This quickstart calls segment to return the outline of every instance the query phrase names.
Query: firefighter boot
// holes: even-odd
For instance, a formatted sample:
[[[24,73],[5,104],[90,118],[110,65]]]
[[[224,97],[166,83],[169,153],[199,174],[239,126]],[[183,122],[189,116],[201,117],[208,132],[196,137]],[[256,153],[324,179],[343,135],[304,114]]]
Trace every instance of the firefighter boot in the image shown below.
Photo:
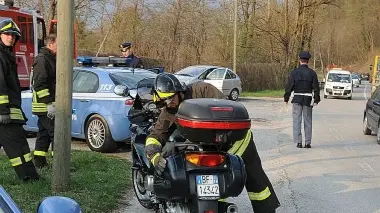
[[[45,156],[34,156],[34,158],[35,166],[40,169],[47,167],[48,165],[47,161]]]
[[[40,177],[37,172],[34,166],[31,162],[28,162],[14,167],[16,173],[19,179],[26,182],[27,181],[34,180],[38,180]]]

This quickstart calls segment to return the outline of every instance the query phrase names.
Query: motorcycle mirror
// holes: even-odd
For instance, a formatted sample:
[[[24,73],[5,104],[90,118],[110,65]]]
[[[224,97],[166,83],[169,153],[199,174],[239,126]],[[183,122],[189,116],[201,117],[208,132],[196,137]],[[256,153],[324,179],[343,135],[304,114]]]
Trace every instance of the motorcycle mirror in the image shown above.
[[[129,90],[126,86],[122,85],[119,85],[115,86],[114,90],[115,94],[122,96],[124,96],[125,97],[131,95],[129,94]]]

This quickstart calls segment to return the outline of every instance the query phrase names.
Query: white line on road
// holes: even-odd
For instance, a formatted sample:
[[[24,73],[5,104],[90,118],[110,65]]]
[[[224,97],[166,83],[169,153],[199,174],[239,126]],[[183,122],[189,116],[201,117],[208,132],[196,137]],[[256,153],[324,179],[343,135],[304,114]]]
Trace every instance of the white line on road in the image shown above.
[[[357,163],[366,171],[375,172],[375,171],[370,165],[365,162],[359,163],[361,162]]]
[[[352,152],[356,153],[356,151],[351,147],[345,147],[346,151],[348,152]]]
[[[366,95],[367,91],[366,93],[368,84],[366,84],[363,92],[365,100],[367,100],[367,93]]]

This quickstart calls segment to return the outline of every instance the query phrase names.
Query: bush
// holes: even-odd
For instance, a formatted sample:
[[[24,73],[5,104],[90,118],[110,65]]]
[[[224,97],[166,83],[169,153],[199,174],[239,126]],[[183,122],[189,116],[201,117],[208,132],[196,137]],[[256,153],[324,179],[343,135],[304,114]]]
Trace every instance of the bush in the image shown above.
[[[247,63],[245,64],[241,64],[237,66],[238,74],[241,79],[243,91],[250,91],[271,90],[284,89],[287,79],[287,71],[282,69],[280,64],[276,63],[254,63],[249,64]]]

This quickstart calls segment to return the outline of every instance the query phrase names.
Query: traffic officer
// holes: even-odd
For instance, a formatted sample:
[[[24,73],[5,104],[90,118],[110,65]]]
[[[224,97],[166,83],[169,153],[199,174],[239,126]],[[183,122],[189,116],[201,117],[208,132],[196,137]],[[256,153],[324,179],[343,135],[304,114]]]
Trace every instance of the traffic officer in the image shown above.
[[[33,79],[32,83],[33,89],[32,113],[38,116],[38,128],[39,128],[35,145],[34,160],[37,167],[42,168],[48,165],[46,158],[51,143],[53,147],[54,135],[55,100],[56,82],[56,53],[57,51],[56,34],[49,34],[46,39],[46,47],[41,48],[39,55],[35,59],[33,65]]]
[[[181,102],[186,99],[203,98],[211,98],[224,99],[225,97],[217,88],[210,84],[199,81],[188,85],[181,84],[173,74],[163,73],[157,76],[154,82],[153,100],[158,103],[165,103],[156,123],[146,140],[146,144],[145,151],[147,156],[155,167],[158,174],[162,173],[166,166],[166,161],[162,153],[162,149],[169,137],[175,129],[175,115]],[[249,131],[244,140],[235,142],[233,147],[228,152],[241,156],[245,163],[247,175],[246,187],[254,212],[266,213],[273,212],[280,206],[279,201],[269,180],[262,167],[260,158],[257,151],[252,137],[252,133]]]
[[[310,53],[306,51],[302,51],[299,55],[300,66],[292,71],[289,76],[287,85],[285,91],[284,97],[284,101],[287,105],[292,92],[294,91],[294,96],[292,100],[293,106],[292,110],[293,120],[293,138],[298,148],[302,148],[302,136],[301,129],[302,115],[304,120],[305,142],[305,148],[311,148],[312,130],[312,108],[317,105],[320,101],[320,91],[318,79],[316,72],[308,67],[308,62],[311,57]]]
[[[123,56],[122,57],[130,58],[131,60],[129,67],[138,68],[144,68],[142,61],[139,57],[135,56],[131,48],[132,48],[132,44],[130,42],[126,42],[119,45],[121,51]]]
[[[5,19],[0,22],[0,86],[0,132],[1,138],[0,143],[7,155],[19,179],[24,181],[37,180],[40,178],[32,161],[30,150],[23,127],[26,123],[26,118],[21,107],[21,90],[17,72],[16,58],[13,52],[14,46],[21,36],[21,33],[17,25],[10,19]]]

